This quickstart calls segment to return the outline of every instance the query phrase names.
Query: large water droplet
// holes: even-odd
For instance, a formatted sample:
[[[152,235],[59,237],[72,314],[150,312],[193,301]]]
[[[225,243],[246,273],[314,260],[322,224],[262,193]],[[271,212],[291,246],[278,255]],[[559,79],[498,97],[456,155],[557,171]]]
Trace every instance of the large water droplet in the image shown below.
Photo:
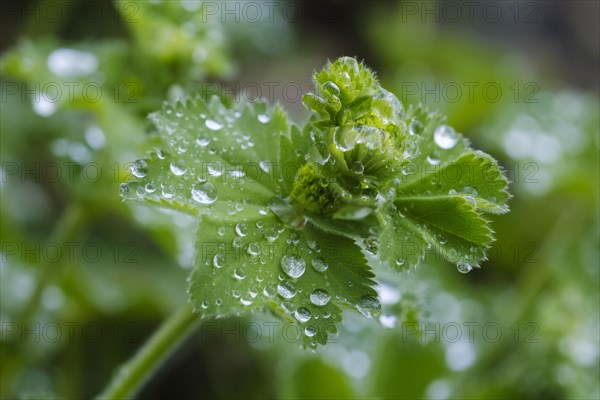
[[[361,298],[358,305],[358,311],[366,317],[371,318],[378,314],[381,309],[381,305],[378,299],[373,296],[367,295]]]
[[[223,125],[216,121],[211,119],[207,119],[205,122],[205,126],[209,129],[213,131],[217,131],[223,128]]]
[[[445,149],[451,149],[457,144],[458,140],[458,136],[453,128],[447,125],[443,124],[435,128],[434,134],[434,138],[435,142],[440,148]]]
[[[131,165],[130,170],[133,175],[138,178],[142,178],[146,176],[148,168],[148,165],[145,160],[140,159],[136,161]]]
[[[330,154],[326,143],[322,142],[319,142],[314,144],[311,148],[309,152],[310,158],[313,161],[318,163],[322,165],[326,163],[330,158]]]
[[[282,258],[280,263],[285,273],[289,276],[293,278],[298,278],[304,274],[306,266],[304,259],[296,256],[291,255],[287,255]]]
[[[310,320],[311,318],[311,313],[308,309],[304,307],[301,307],[296,310],[294,315],[297,320],[302,323],[304,323]]]
[[[315,289],[310,295],[310,299],[313,304],[319,306],[323,306],[327,304],[330,300],[331,297],[328,292],[322,289]]]
[[[198,183],[194,184],[191,192],[193,200],[206,205],[214,203],[218,197],[218,192],[216,187],[210,182],[204,183]]]
[[[180,176],[185,174],[187,170],[187,168],[186,164],[184,160],[180,159],[181,160],[176,160],[171,162],[170,165],[170,169],[175,176]]]

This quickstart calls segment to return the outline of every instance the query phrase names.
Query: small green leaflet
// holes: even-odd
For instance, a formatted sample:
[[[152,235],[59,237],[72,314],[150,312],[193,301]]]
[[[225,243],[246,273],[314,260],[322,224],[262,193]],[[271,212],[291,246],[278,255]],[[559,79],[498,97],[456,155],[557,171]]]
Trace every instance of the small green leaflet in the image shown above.
[[[378,316],[381,308],[374,286],[375,278],[362,251],[368,251],[383,263],[400,270],[417,265],[431,247],[465,273],[485,259],[485,252],[493,240],[493,233],[483,213],[507,213],[507,181],[496,161],[486,154],[471,149],[467,140],[444,123],[443,117],[419,107],[404,108],[395,96],[381,87],[372,72],[354,59],[343,57],[315,75],[317,92],[304,97],[313,114],[302,130],[289,122],[286,114],[278,107],[263,103],[227,105],[215,96],[206,101],[199,97],[168,105],[150,116],[158,130],[158,147],[132,165],[132,181],[122,185],[122,197],[189,214],[197,218],[195,267],[189,278],[189,297],[200,318],[217,318],[268,309],[296,328],[297,340],[305,347],[315,347],[337,333],[344,307],[356,310],[368,317]]]

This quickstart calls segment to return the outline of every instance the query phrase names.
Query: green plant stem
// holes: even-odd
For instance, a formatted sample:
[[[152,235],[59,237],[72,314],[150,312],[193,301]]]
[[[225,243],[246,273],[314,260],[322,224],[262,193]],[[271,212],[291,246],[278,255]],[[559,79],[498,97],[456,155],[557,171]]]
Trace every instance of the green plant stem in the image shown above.
[[[163,323],[159,328],[135,355],[126,364],[121,367],[107,387],[97,398],[110,400],[119,399],[131,399],[177,348],[200,324],[200,318],[192,312],[191,306],[188,303]]]

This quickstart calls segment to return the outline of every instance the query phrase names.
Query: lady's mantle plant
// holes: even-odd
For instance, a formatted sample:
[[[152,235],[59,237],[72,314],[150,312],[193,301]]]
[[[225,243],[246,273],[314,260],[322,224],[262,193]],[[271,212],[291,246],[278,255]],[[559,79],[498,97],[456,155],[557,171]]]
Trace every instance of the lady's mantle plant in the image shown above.
[[[121,186],[124,198],[184,212],[198,218],[195,267],[190,277],[189,294],[196,312],[203,318],[216,318],[267,308],[300,326],[306,347],[326,343],[329,335],[336,332],[343,306],[354,308],[369,318],[381,310],[374,287],[374,275],[366,261],[365,251],[398,271],[417,265],[431,247],[465,273],[485,259],[485,252],[493,240],[493,233],[482,213],[507,213],[508,183],[495,160],[487,154],[469,148],[469,142],[445,123],[443,117],[418,106],[405,109],[395,96],[380,86],[373,72],[353,58],[342,57],[314,75],[315,91],[304,96],[304,103],[313,113],[302,130],[291,123],[282,108],[261,103],[229,105],[214,97],[206,102],[199,97],[163,106],[163,110],[150,115],[160,134],[159,147],[144,159],[135,162],[131,171],[137,179]]]

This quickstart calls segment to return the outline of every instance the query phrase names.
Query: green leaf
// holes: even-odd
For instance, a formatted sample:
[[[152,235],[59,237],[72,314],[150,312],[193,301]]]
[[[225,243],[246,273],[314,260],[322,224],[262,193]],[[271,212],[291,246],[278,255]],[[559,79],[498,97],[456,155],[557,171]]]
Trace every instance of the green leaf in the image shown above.
[[[279,140],[282,133],[288,131],[287,118],[278,107],[268,109],[265,103],[258,103],[253,107],[243,106],[228,108],[214,96],[207,104],[199,98],[165,106],[163,110],[150,116],[158,129],[163,147],[152,152],[147,159],[136,161],[132,167],[132,175],[138,179],[129,183],[125,195],[127,199],[143,201],[193,214],[210,213],[224,215],[247,203],[267,207],[272,197],[280,192],[281,169],[277,168],[279,164]],[[264,147],[263,143],[273,144]]]
[[[337,332],[337,323],[341,321],[341,305],[352,306],[367,316],[376,315],[380,307],[376,297],[376,292],[371,288],[373,275],[368,268],[360,248],[349,239],[324,233],[309,224],[299,231],[286,227],[272,214],[264,216],[256,209],[249,208],[230,218],[217,218],[207,215],[202,216],[197,235],[197,267],[191,275],[190,286],[190,296],[197,311],[202,317],[217,318],[268,308],[296,325],[297,336],[304,346],[313,347],[318,343],[325,344],[329,336]]]
[[[380,250],[382,259],[389,261],[391,266],[402,269],[417,265],[431,247],[449,261],[458,264],[460,268],[469,270],[475,265],[485,259],[485,251],[491,244],[493,240],[492,232],[486,220],[482,218],[473,205],[464,198],[456,197],[431,197],[398,199],[394,202],[389,214],[390,218],[383,232]]]

